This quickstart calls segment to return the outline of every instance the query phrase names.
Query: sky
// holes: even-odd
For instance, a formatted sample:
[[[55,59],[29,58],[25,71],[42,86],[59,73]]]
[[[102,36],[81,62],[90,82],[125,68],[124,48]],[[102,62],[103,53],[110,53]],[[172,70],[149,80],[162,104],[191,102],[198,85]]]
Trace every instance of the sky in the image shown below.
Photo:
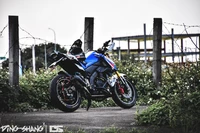
[[[137,35],[143,35],[143,24],[145,23],[147,28],[146,29],[147,34],[152,34],[153,22],[153,18],[162,18],[163,22],[176,24],[195,25],[200,25],[200,18],[199,16],[200,10],[199,6],[200,2],[199,0],[0,0],[0,31],[4,31],[0,37],[0,57],[4,56],[8,57],[8,26],[3,30],[3,29],[8,23],[8,16],[19,16],[19,26],[33,36],[53,42],[54,42],[54,35],[53,31],[48,29],[50,28],[54,30],[56,34],[56,43],[60,44],[66,48],[70,45],[84,33],[84,21],[85,17],[94,17],[94,49],[99,47],[106,41],[113,37]],[[34,42],[27,33],[19,29],[20,47],[23,48],[32,45]],[[183,26],[177,26],[166,24],[166,28],[163,28],[163,32],[168,33],[169,29],[174,28],[174,33],[182,33],[184,29]],[[192,28],[188,29],[188,33],[200,33],[200,28]],[[36,40],[36,46],[40,43],[44,43],[44,41]],[[81,37],[82,41],[85,38]]]

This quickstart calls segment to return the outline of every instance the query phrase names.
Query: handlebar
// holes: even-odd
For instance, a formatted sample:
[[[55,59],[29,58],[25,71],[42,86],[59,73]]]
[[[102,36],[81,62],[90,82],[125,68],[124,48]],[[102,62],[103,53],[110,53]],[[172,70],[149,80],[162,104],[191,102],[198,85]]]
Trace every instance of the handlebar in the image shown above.
[[[103,46],[104,47],[110,46],[108,45],[110,42],[110,40],[109,40],[105,42]]]
[[[103,45],[101,49],[100,47],[98,50],[95,51],[102,54],[106,54],[104,53],[108,50],[107,47],[109,46],[110,40],[106,41]]]

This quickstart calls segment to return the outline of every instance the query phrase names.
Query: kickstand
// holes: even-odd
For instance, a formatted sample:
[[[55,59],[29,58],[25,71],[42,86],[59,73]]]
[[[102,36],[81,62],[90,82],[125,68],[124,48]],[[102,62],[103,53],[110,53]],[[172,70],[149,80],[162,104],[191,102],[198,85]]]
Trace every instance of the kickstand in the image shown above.
[[[88,102],[86,110],[88,111],[91,105],[91,99],[88,99]]]

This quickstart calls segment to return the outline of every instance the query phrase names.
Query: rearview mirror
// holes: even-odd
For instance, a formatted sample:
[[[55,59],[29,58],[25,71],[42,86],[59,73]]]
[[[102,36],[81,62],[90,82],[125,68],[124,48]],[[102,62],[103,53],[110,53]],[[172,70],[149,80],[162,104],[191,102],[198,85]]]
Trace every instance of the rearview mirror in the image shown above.
[[[113,41],[112,43],[108,48],[109,51],[112,51],[115,45],[115,43]]]

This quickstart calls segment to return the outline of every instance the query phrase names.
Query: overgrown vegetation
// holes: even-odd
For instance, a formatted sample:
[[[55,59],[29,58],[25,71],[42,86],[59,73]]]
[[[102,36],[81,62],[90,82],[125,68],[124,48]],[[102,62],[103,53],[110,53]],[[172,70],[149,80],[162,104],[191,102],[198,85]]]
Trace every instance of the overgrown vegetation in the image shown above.
[[[15,93],[15,89],[11,86],[9,84],[9,80],[7,79],[9,79],[8,75],[9,77],[7,70],[0,69],[0,111],[9,111],[13,109],[13,107],[14,109],[16,104],[14,103],[17,103],[17,97]]]
[[[195,63],[188,63],[184,65],[178,65],[174,64],[165,68],[163,72],[162,86],[158,89],[160,97],[158,101],[157,99],[154,104],[153,104],[146,110],[140,114],[138,114],[137,119],[139,124],[149,125],[153,125],[152,124],[161,126],[164,125],[168,125],[171,127],[177,128],[181,128],[182,132],[196,132],[199,130],[200,122],[200,72],[199,74],[200,69],[199,62]]]
[[[128,77],[135,85],[137,89],[138,97],[137,104],[142,105],[148,105],[149,107],[141,113],[137,115],[137,120],[139,125],[146,125],[167,126],[175,128],[180,128],[184,132],[195,132],[199,130],[200,124],[200,63],[187,63],[183,65],[173,64],[169,65],[163,65],[162,70],[162,85],[159,89],[154,85],[153,81],[151,64],[144,65],[143,63],[134,63],[127,61],[116,61],[119,71],[125,73]],[[51,108],[49,101],[49,84],[52,78],[56,73],[48,73],[43,70],[38,71],[37,76],[28,71],[20,78],[20,91],[19,96],[16,96],[14,92],[16,90],[11,86],[9,86],[8,81],[8,73],[4,70],[0,70],[0,107],[1,105],[0,111],[31,111],[35,109],[47,108]],[[110,99],[106,101],[98,103],[93,101],[93,107],[108,106],[115,106],[114,102]],[[85,107],[87,101],[84,101],[81,107]]]
[[[142,105],[149,105],[149,107],[141,113],[137,115],[138,125],[149,125],[164,126],[168,125],[170,127],[174,128],[178,128],[183,132],[198,132],[200,125],[200,62],[192,63],[188,62],[185,64],[179,65],[181,64],[166,64],[162,66],[162,85],[158,88],[154,85],[153,81],[151,64],[147,65],[140,63],[134,63],[127,61],[118,62],[119,70],[127,74],[129,79],[136,85],[138,96],[137,104]]]
[[[152,103],[154,99],[158,99],[160,97],[159,90],[154,89],[156,88],[153,82],[152,69],[151,65],[149,64],[145,64],[140,62],[136,62],[134,63],[129,60],[119,61],[115,60],[117,61],[115,61],[118,67],[119,71],[120,72],[125,73],[128,77],[128,78],[135,86],[137,90],[138,100],[137,99],[137,104],[142,105],[146,105]]]
[[[53,79],[51,78],[57,74],[54,72],[49,72],[42,69],[42,70],[37,71],[37,73],[36,75],[31,72],[32,71],[27,71],[20,79],[20,96],[18,100],[19,100],[19,108],[16,108],[18,112],[19,111],[27,111],[35,109],[50,108],[51,108],[49,93],[49,87],[50,81]],[[27,103],[29,106],[26,107]],[[26,105],[23,107],[24,103]]]
[[[32,71],[28,71],[21,77],[20,78],[20,83],[18,95],[15,94],[16,88],[9,85],[8,78],[8,74],[7,70],[4,70],[0,69],[0,77],[1,75],[0,82],[0,104],[1,106],[0,111],[15,111],[19,112],[32,111],[36,109],[49,108],[51,108],[49,97],[49,84],[52,78],[56,73],[54,72],[46,72],[43,70],[37,71],[36,75],[31,72]]]

